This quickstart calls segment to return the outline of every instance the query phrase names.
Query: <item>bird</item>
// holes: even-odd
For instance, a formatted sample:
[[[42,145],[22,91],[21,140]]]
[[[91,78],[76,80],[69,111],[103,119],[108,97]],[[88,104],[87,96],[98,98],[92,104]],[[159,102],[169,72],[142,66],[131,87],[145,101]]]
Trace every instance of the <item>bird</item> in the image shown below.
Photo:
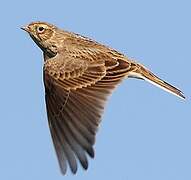
[[[84,170],[88,170],[88,157],[93,158],[95,157],[94,147],[96,136],[107,99],[121,82],[125,79],[130,78],[134,78],[144,80],[165,90],[185,100],[184,94],[177,88],[171,85],[158,77],[144,66],[112,48],[97,42],[87,37],[61,29],[54,25],[46,22],[37,21],[20,28],[29,34],[32,39],[42,51],[44,59],[43,72],[43,76],[45,91],[45,98],[48,122],[52,139],[60,168],[62,174],[65,175],[69,167],[73,174],[76,174],[78,169],[78,163],[80,163]]]

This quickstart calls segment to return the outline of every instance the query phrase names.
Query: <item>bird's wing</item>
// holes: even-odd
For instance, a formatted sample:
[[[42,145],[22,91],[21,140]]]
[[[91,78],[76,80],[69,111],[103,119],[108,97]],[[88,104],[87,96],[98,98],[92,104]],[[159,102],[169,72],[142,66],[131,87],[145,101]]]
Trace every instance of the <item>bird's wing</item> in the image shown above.
[[[86,154],[87,152],[92,159],[94,156],[93,146],[95,142],[95,136],[97,130],[107,97],[119,82],[121,79],[121,74],[124,72],[117,72],[123,68],[119,68],[120,63],[116,61],[104,61],[90,62],[77,58],[73,58],[59,55],[47,61],[46,62],[44,68],[44,79],[46,94],[46,103],[50,130],[62,173],[65,174],[67,169],[67,162],[74,174],[77,170],[77,163],[76,159],[78,159],[84,169],[87,169],[88,165]],[[108,69],[108,73],[106,73],[106,69]]]

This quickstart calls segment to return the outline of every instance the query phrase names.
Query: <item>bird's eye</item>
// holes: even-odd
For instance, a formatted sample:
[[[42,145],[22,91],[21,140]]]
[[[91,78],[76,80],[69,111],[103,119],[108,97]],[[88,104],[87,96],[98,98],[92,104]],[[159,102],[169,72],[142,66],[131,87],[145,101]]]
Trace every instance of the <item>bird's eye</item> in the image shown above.
[[[41,26],[37,28],[37,31],[40,33],[44,32],[45,28]]]

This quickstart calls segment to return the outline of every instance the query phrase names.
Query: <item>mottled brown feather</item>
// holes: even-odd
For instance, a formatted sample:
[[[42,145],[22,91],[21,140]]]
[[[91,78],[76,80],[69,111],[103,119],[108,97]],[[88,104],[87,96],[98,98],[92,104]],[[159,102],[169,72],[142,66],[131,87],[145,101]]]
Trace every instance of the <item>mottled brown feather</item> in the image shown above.
[[[44,67],[44,74],[46,93],[46,101],[49,119],[49,124],[53,124],[51,132],[58,158],[62,173],[66,173],[66,162],[62,163],[61,161],[68,161],[70,167],[72,172],[76,174],[76,161],[73,160],[73,156],[69,157],[69,153],[74,154],[76,158],[78,158],[83,168],[87,169],[88,166],[87,159],[85,152],[89,154],[91,158],[94,157],[94,153],[93,146],[95,142],[95,137],[101,118],[107,98],[115,87],[120,82],[127,72],[129,68],[129,64],[127,62],[124,67],[123,61],[112,60],[106,64],[102,61],[93,63],[91,62],[84,62],[82,59],[66,58],[66,56],[57,56],[52,59],[47,60]],[[64,139],[67,147],[68,146],[67,150],[62,147]],[[70,75],[65,76],[66,72]],[[52,107],[52,111],[48,110]],[[121,69],[116,67],[121,66]],[[107,79],[111,79],[108,82]],[[54,135],[56,131],[57,135]],[[64,149],[59,148],[57,147],[61,147]]]
[[[88,163],[87,154],[93,158],[94,156],[94,151],[93,146],[95,142],[95,138],[96,134],[106,102],[108,97],[120,82],[126,77],[132,77],[146,80],[182,98],[185,98],[183,94],[180,90],[160,79],[143,66],[129,59],[125,56],[117,51],[83,36],[62,30],[51,24],[42,22],[33,22],[23,29],[27,31],[36,44],[42,49],[44,56],[44,75],[45,95],[49,126],[59,163],[61,171],[64,175],[67,171],[67,163],[74,174],[77,172],[77,161],[78,159],[84,169],[88,169]],[[39,27],[43,27],[43,31],[39,33]]]

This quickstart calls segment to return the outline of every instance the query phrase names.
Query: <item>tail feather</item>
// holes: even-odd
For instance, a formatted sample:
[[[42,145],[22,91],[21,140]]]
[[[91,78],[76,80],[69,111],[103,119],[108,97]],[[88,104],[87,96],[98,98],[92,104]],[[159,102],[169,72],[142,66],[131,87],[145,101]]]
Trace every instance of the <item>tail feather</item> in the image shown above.
[[[139,64],[136,64],[136,68],[135,70],[130,72],[129,76],[132,77],[133,77],[145,80],[158,87],[166,91],[179,97],[183,99],[185,99],[185,97],[182,91],[166,82],[161,79],[155,75],[143,66]]]

